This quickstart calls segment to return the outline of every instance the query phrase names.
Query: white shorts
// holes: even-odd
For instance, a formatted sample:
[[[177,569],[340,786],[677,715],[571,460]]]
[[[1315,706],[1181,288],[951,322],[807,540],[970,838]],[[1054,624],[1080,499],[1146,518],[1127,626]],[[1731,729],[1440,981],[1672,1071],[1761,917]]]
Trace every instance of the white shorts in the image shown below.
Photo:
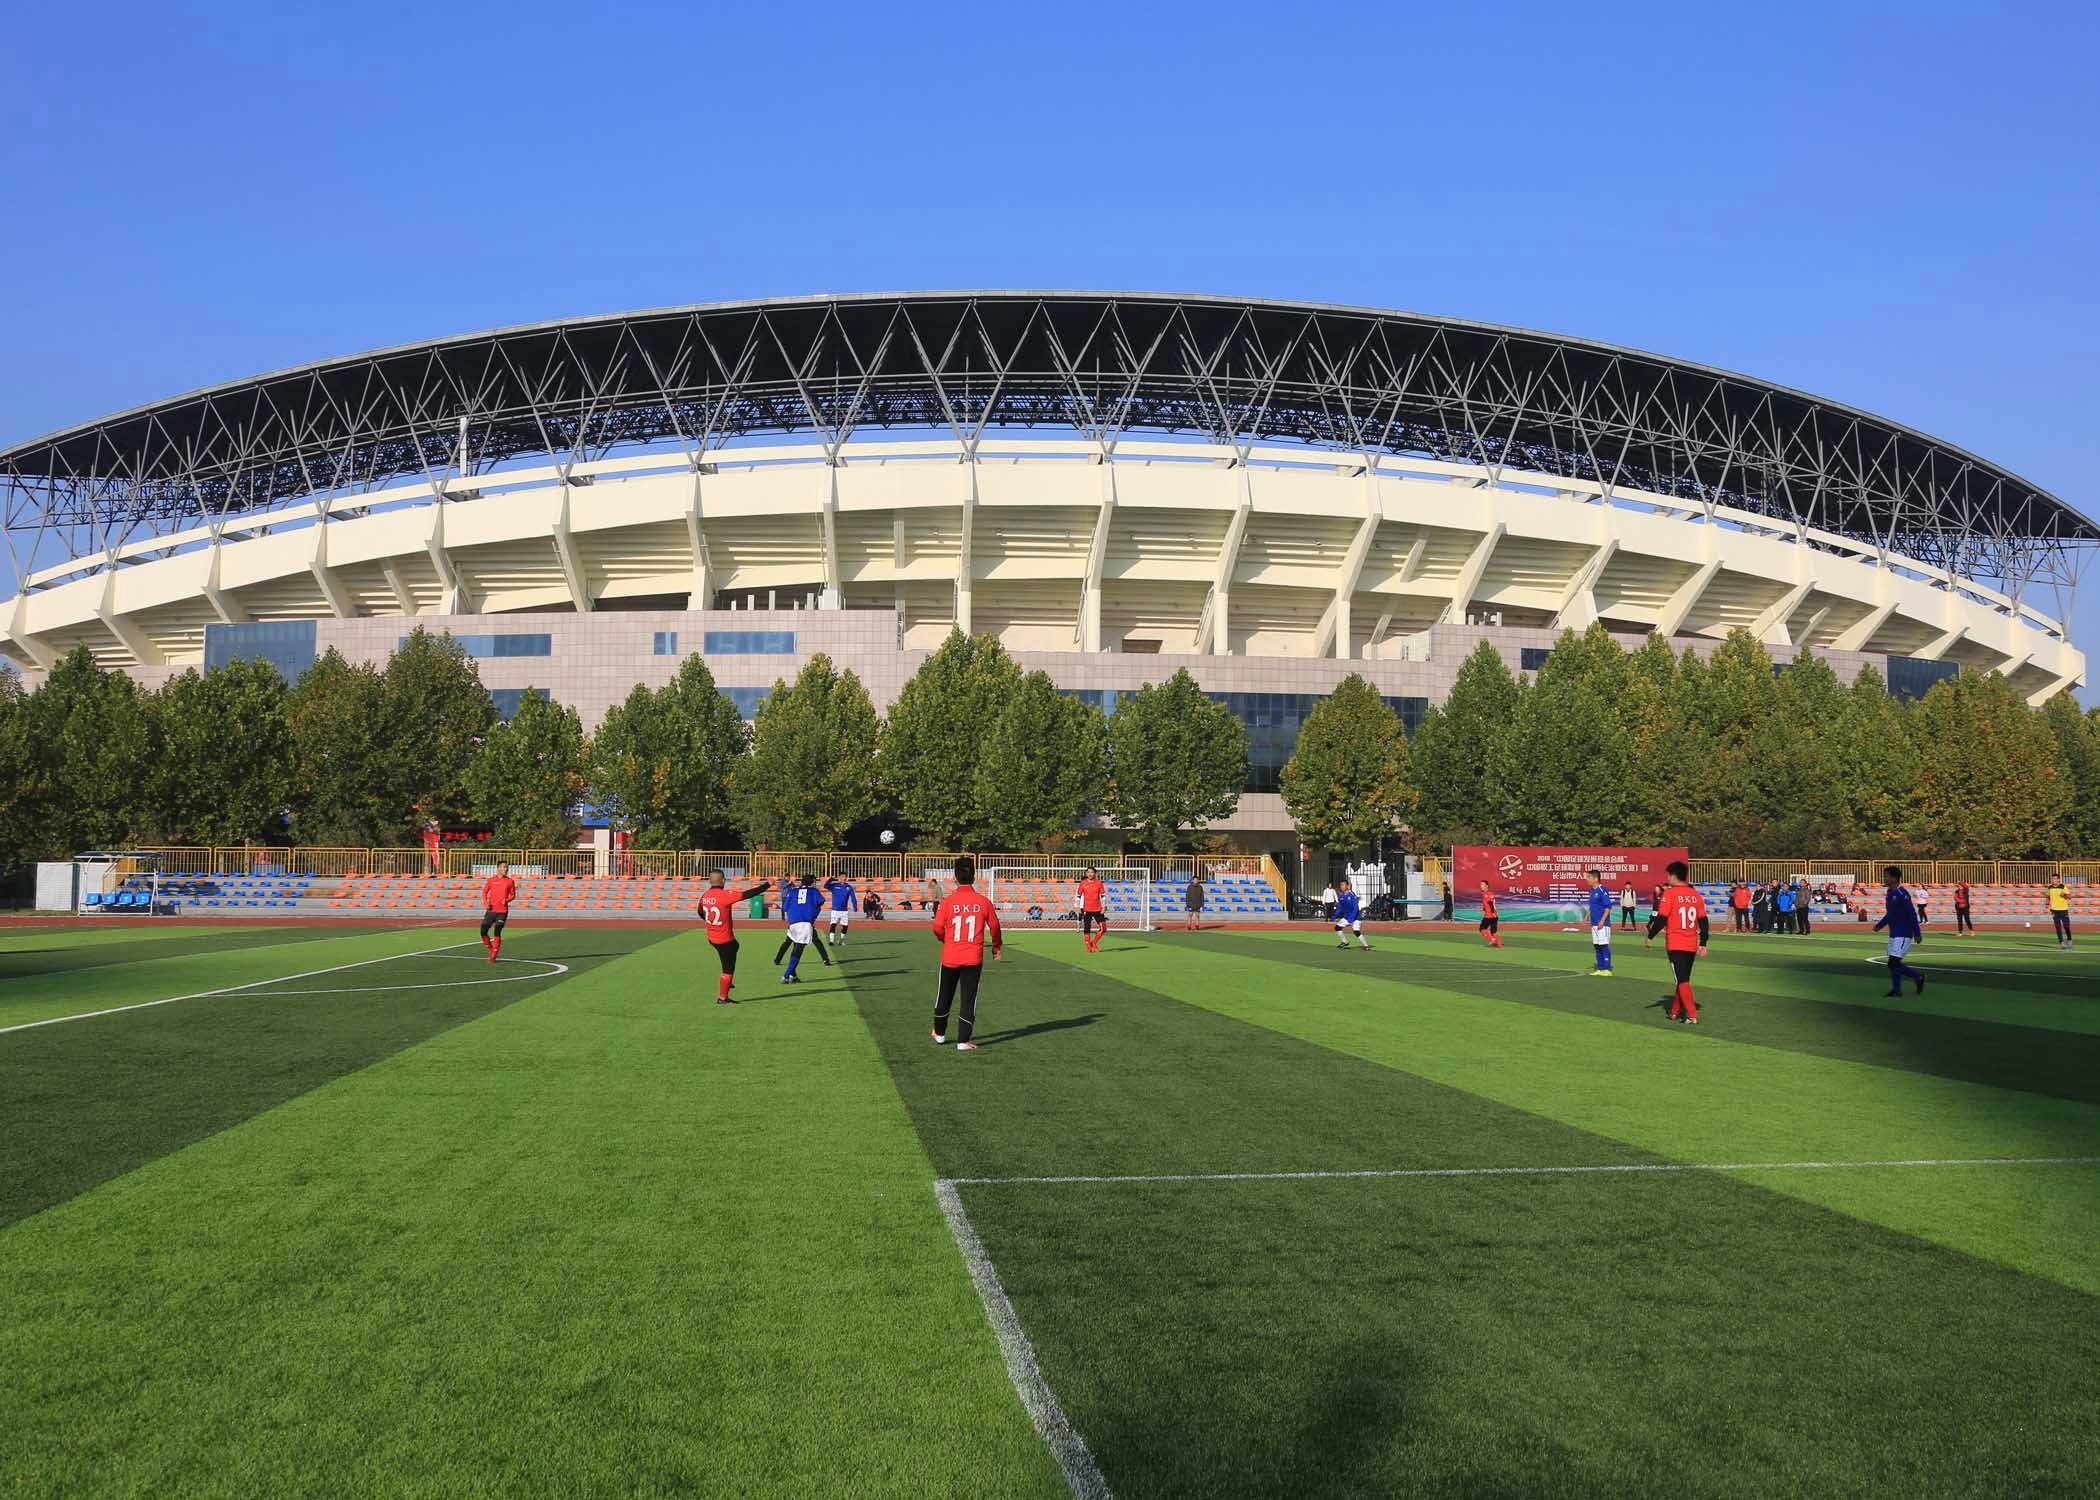
[[[842,926],[849,926],[853,915],[851,909],[832,909],[827,914],[830,923]]]
[[[795,943],[807,944],[813,941],[813,924],[809,922],[795,922],[787,925],[786,931],[788,939]]]
[[[1336,919],[1334,926],[1337,931],[1352,930],[1361,933],[1361,920]]]
[[[1905,958],[1913,945],[1914,939],[1903,937],[1889,937],[1887,945],[1888,956],[1892,959],[1899,960]]]
[[[1591,929],[1593,946],[1609,946],[1612,939],[1613,929],[1611,922],[1607,920],[1596,925]]]

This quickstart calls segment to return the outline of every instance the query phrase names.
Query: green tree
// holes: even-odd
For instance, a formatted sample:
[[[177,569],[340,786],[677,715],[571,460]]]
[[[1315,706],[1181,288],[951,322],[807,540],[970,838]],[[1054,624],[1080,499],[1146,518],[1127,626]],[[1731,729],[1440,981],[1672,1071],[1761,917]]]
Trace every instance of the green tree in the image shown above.
[[[637,848],[678,849],[710,846],[728,837],[732,825],[731,784],[750,736],[733,703],[720,691],[704,661],[697,655],[685,658],[672,682],[657,691],[638,684],[623,703],[614,707],[589,743],[585,772],[594,795],[619,827],[632,833]]]
[[[1684,837],[1694,848],[1755,850],[1774,847],[1774,809],[1758,760],[1778,700],[1772,662],[1761,641],[1743,629],[1732,630],[1706,663],[1703,672],[1679,673],[1690,730],[1700,743],[1697,773],[1705,785],[1704,795],[1693,795]]]
[[[419,626],[399,645],[382,672],[378,725],[388,778],[377,810],[392,842],[418,838],[428,819],[451,823],[465,818],[469,801],[464,782],[465,770],[497,717],[494,706],[463,646],[448,634],[433,634]]]
[[[1163,684],[1146,686],[1123,698],[1108,723],[1111,758],[1110,810],[1119,826],[1136,833],[1151,850],[1172,848],[1185,829],[1198,833],[1212,820],[1228,816],[1237,806],[1248,773],[1245,728],[1224,706],[1206,697],[1184,668]]]
[[[1909,839],[1910,807],[1915,794],[1910,708],[1890,694],[1880,673],[1870,666],[1864,667],[1845,693],[1842,710],[1834,726],[1839,743],[1841,771],[1838,786],[1840,819],[1847,832],[1843,852],[1866,857],[1913,852]]]
[[[1913,707],[1914,794],[1909,811],[1911,840],[1924,853],[1995,858],[2048,858],[2060,848],[2070,807],[2071,775],[2058,759],[2058,745],[2048,723],[1998,674],[1965,673],[1938,681]]]
[[[733,799],[738,822],[753,847],[815,851],[836,849],[852,827],[881,808],[874,770],[878,749],[878,718],[871,698],[854,673],[840,670],[821,652],[807,661],[792,684],[778,682],[756,712],[750,757],[736,772]]]
[[[1687,758],[1697,753],[1696,736],[1683,712],[1686,693],[1679,680],[1683,667],[1667,639],[1652,633],[1640,649],[1626,657],[1626,686],[1621,715],[1629,736],[1629,799],[1627,843],[1646,846],[1665,845],[1679,841],[1691,815],[1691,804],[1698,787]]]
[[[37,858],[61,858],[84,849],[120,846],[132,840],[142,819],[146,794],[142,774],[150,756],[152,730],[143,696],[129,675],[102,670],[86,647],[77,647],[57,664],[28,700],[28,718],[42,796],[36,813],[33,845]]]
[[[1413,812],[1419,797],[1410,780],[1409,744],[1398,716],[1368,681],[1352,673],[1306,716],[1291,757],[1281,773],[1280,791],[1303,842],[1346,853],[1374,849],[1379,840]]]
[[[1844,781],[1848,772],[1844,726],[1847,692],[1826,662],[1806,652],[1778,674],[1771,712],[1755,741],[1752,776],[1767,816],[1771,849],[1851,853],[1859,832],[1848,822]]]
[[[1505,742],[1512,731],[1519,695],[1518,686],[1497,648],[1485,640],[1460,665],[1445,703],[1426,714],[1411,747],[1413,778],[1420,795],[1417,826],[1437,844],[1495,843],[1501,835],[1503,812],[1490,769],[1503,759]]]
[[[973,800],[980,842],[972,847],[1017,850],[1029,849],[1052,836],[1073,832],[1083,814],[1101,808],[1107,792],[1108,725],[1100,709],[1058,691],[1048,674],[1037,670],[1021,677],[988,728],[973,774]]]
[[[1020,688],[1023,673],[994,638],[966,635],[957,629],[932,653],[905,685],[887,716],[877,768],[882,783],[896,799],[902,818],[928,847],[968,849],[984,846],[995,830],[979,797],[985,789],[976,773],[989,733]]]
[[[291,747],[293,828],[297,842],[312,845],[363,847],[401,841],[400,817],[392,799],[392,753],[378,733],[383,689],[379,669],[367,664],[351,665],[335,647],[328,647],[288,693],[284,707]]]
[[[148,818],[156,839],[174,844],[209,845],[256,841],[281,833],[281,817],[291,803],[294,785],[294,760],[285,682],[273,666],[258,659],[239,659],[202,673],[190,668],[174,676],[146,700],[155,723],[155,755],[144,770],[149,791]]]
[[[2070,787],[2070,803],[2064,825],[2062,853],[2082,858],[2100,858],[2100,708],[2090,714],[2081,713],[2073,696],[2066,692],[2053,697],[2041,712],[2055,742],[2057,761],[2067,774]]]
[[[1501,736],[1492,770],[1506,836],[1520,841],[1565,844],[1606,844],[1624,841],[1633,818],[1632,771],[1633,737],[1622,708],[1629,674],[1624,652],[1600,624],[1582,633],[1564,632],[1527,690],[1520,692],[1512,717],[1514,732]]]
[[[0,882],[15,880],[31,860],[37,821],[45,801],[36,757],[28,700],[17,673],[0,666]]]
[[[584,736],[575,710],[528,691],[511,720],[493,725],[465,769],[463,781],[475,819],[490,826],[494,843],[505,848],[553,849],[574,845],[576,829],[570,811],[583,790]]]

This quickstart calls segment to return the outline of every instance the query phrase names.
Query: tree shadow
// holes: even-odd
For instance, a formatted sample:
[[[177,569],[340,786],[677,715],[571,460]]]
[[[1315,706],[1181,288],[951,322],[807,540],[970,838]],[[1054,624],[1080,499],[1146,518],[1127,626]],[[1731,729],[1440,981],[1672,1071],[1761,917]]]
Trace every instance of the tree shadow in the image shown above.
[[[977,1032],[974,1038],[981,1046],[1018,1040],[1031,1036],[1085,1026],[1106,1017],[1106,1013],[1092,1013],[1084,1015],[1050,1020],[995,1033]]]

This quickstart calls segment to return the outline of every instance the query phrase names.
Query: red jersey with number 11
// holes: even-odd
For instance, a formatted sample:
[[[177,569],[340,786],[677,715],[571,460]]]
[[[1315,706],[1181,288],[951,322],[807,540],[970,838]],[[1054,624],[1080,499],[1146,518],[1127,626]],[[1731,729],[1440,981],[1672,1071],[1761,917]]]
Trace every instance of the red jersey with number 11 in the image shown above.
[[[960,886],[940,903],[935,913],[933,925],[942,942],[941,963],[943,967],[965,967],[982,965],[984,959],[984,944],[989,938],[995,956],[1001,949],[1001,929],[994,906],[972,887]]]

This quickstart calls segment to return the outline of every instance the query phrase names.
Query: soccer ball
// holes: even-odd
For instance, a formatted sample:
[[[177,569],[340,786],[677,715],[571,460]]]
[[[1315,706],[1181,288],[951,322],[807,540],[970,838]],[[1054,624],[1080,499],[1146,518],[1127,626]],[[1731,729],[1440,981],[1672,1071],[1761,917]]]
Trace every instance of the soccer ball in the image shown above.
[[[887,846],[894,844],[896,837],[894,830],[884,828],[879,835],[879,841],[882,845]]]
[[[2032,921],[2030,920],[2023,923],[2024,927],[2031,929],[2033,925]]]

